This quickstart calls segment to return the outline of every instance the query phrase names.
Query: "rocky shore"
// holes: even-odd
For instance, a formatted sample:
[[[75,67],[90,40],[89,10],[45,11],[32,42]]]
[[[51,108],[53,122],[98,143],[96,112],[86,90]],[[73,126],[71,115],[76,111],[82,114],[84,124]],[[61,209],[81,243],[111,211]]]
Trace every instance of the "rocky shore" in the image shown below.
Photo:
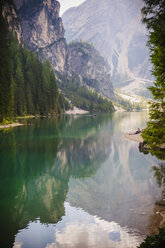
[[[126,138],[133,141],[138,142],[139,142],[139,143],[144,141],[141,135],[141,133],[135,134],[131,134],[127,133],[123,136]]]
[[[11,123],[13,124],[8,124],[0,125],[0,129],[2,129],[14,127],[21,126],[25,124],[17,123]]]

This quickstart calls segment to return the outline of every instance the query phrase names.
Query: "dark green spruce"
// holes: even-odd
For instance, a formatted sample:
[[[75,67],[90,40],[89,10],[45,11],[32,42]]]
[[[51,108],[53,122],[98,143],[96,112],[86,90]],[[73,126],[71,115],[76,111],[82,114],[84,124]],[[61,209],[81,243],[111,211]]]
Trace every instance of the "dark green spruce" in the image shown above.
[[[15,116],[20,115],[18,116],[33,114],[45,115],[50,113],[51,114],[55,114],[61,112],[61,109],[69,109],[69,104],[59,92],[56,82],[54,72],[48,60],[43,63],[40,62],[36,55],[20,45],[15,37],[11,34],[5,21],[2,15],[2,11],[1,9],[0,18],[0,87],[0,122],[5,122],[11,119]]]
[[[14,34],[10,31],[7,23],[3,17],[2,12],[2,3],[5,7],[5,1],[1,1],[0,18],[0,123],[8,123],[16,117],[14,116],[37,115],[57,114],[70,108],[70,105],[64,96],[71,100],[72,104],[80,108],[93,112],[113,112],[114,108],[111,101],[95,92],[92,88],[81,83],[78,76],[76,76],[69,80],[63,74],[62,79],[62,84],[59,84],[61,89],[64,94],[60,93],[58,88],[53,70],[49,61],[43,59],[44,62],[41,62],[38,56],[31,52],[22,44],[20,44]],[[34,1],[32,0],[27,2],[26,8],[39,1]],[[98,83],[97,80],[93,81],[87,83]]]
[[[160,228],[159,230],[159,234],[158,234],[151,236],[147,236],[147,237],[142,244],[138,247],[141,248],[163,248],[165,245],[165,228]]]
[[[155,148],[159,146],[165,142],[165,0],[144,0],[145,5],[142,11],[143,17],[143,21],[146,25],[149,31],[149,38],[148,43],[150,50],[150,55],[151,61],[153,65],[153,70],[152,72],[155,78],[154,86],[150,87],[150,90],[153,96],[154,100],[150,105],[150,119],[146,128],[142,135],[145,140],[151,148]]]
[[[152,72],[155,78],[154,86],[150,87],[150,90],[155,100],[150,104],[150,119],[146,128],[142,135],[145,140],[150,146],[152,148],[156,148],[160,145],[165,143],[165,0],[144,0],[145,5],[142,11],[143,17],[143,21],[146,25],[149,31],[149,38],[148,43],[150,50],[150,55],[151,61],[153,65],[153,70]],[[138,248],[160,248],[165,246],[165,229],[163,228],[159,230],[159,234],[152,236],[148,236],[144,241]]]
[[[2,7],[0,4],[0,122],[5,119],[7,118],[11,118],[13,114],[14,100],[13,102],[14,96],[14,91],[13,87],[14,83],[13,84],[12,69],[11,48],[11,35],[9,31],[6,23],[2,15]]]
[[[92,112],[106,112],[106,113],[110,112],[114,112],[114,107],[112,103],[108,98],[104,97],[93,90],[87,88],[87,86],[83,85],[82,85],[77,81],[73,79],[74,80],[70,81],[66,79],[63,78],[63,84],[59,84],[66,97],[70,99],[72,103],[73,104],[78,107],[85,110]]]

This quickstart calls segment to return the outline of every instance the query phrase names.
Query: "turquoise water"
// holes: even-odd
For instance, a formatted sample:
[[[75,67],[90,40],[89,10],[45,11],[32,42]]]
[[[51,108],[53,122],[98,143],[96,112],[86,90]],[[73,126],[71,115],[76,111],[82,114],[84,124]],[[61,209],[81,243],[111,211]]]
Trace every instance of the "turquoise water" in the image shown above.
[[[64,116],[59,119],[42,119],[30,120],[23,126],[0,132],[0,197],[1,243],[2,247],[27,248],[37,248],[100,247],[120,247],[124,248],[135,247],[143,240],[148,228],[152,223],[154,204],[160,194],[160,190],[153,175],[152,166],[161,163],[157,159],[149,154],[145,155],[139,152],[138,143],[124,139],[124,133],[133,131],[138,128],[144,128],[147,118],[147,112],[128,113],[124,112],[111,115],[104,114],[79,116]]]

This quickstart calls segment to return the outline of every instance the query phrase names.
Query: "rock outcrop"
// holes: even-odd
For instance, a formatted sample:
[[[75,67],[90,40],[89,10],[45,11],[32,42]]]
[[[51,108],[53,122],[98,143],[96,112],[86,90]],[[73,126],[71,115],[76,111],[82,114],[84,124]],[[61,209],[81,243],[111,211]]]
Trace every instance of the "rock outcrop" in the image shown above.
[[[90,88],[94,88],[97,92],[109,98],[114,99],[114,96],[112,84],[110,78],[110,74],[107,73],[108,69],[108,64],[106,61],[93,46],[88,43],[82,42],[74,42],[68,45],[68,51],[66,61],[65,72],[67,77],[71,78],[75,78],[75,74],[79,77],[81,84],[84,84],[90,87]]]
[[[68,45],[65,38],[65,33],[62,21],[59,15],[60,7],[60,3],[55,0],[33,0],[29,1],[25,0],[7,0],[3,10],[4,16],[7,20],[12,31],[17,37],[20,42],[23,40],[24,44],[31,50],[36,53],[43,61],[48,58],[55,72],[58,72],[70,80],[77,80],[80,84],[85,85],[96,90],[98,92],[109,98],[114,99],[114,94],[112,85],[109,74],[107,73],[109,69],[108,64],[95,48],[89,44],[80,42]]]
[[[16,10],[12,0],[6,0],[8,1],[3,1],[2,4],[2,14],[4,18],[5,18],[9,26],[10,31],[17,37],[18,41],[18,42],[23,44],[22,32],[22,28],[19,20],[18,14]]]
[[[62,20],[59,16],[60,6],[60,2],[53,0],[41,0],[33,1],[29,2],[24,0],[25,1],[16,1],[16,5],[18,9],[21,21],[23,32],[23,36],[26,46],[33,51],[39,53],[40,56],[43,56],[50,60],[54,69],[63,72],[64,70],[67,49],[66,45],[66,41],[64,37],[64,30]]]
[[[115,87],[121,88],[127,92],[141,94],[145,94],[151,81],[151,66],[149,60],[149,52],[146,45],[147,39],[147,31],[141,21],[141,9],[143,6],[143,1],[137,0],[120,0],[116,1],[112,0],[106,0],[102,1],[98,0],[85,1],[85,2],[79,6],[68,10],[62,15],[65,31],[66,29],[66,38],[67,42],[80,40],[83,40],[93,44],[103,57],[107,58],[110,66],[110,74]]]
[[[63,25],[62,20],[59,16],[60,7],[60,3],[55,0],[40,0],[32,1],[28,2],[27,0],[14,0],[18,10],[20,17],[23,31],[23,35],[24,41],[27,47],[38,54],[42,60],[47,59],[51,62],[54,70],[59,72],[68,78],[72,80],[75,74],[79,80],[81,84],[85,84],[93,88],[100,93],[110,98],[114,98],[114,95],[111,81],[110,80],[110,75],[106,72],[108,71],[105,60],[101,57],[97,51],[89,45],[80,44],[80,43],[72,45],[67,45],[66,40],[64,34],[64,29]],[[80,50],[83,50],[83,56],[82,54]]]
[[[28,6],[28,2],[23,5],[19,10],[21,20],[23,29],[24,42],[33,50],[35,51],[35,49],[39,48],[43,48],[53,43],[58,41],[62,38],[64,38],[64,30],[61,18],[59,17],[60,3],[54,0],[44,0],[42,1],[37,1],[32,4]]]

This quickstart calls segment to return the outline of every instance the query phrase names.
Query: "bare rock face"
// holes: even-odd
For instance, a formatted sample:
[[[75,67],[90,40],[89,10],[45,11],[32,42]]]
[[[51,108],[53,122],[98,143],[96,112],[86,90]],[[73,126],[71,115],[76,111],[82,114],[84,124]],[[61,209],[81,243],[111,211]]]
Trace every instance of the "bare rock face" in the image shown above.
[[[81,83],[93,88],[98,92],[109,98],[113,99],[114,97],[113,89],[112,84],[110,78],[110,74],[107,73],[108,69],[108,64],[104,58],[100,56],[99,52],[91,45],[89,43],[81,42],[74,42],[69,45],[68,46],[68,50],[66,62],[65,70],[67,77],[71,78],[75,77],[75,74],[77,74]]]
[[[43,48],[62,38],[64,38],[64,30],[61,18],[59,17],[60,3],[54,0],[45,0],[43,1],[36,1],[33,5],[31,4],[28,8],[28,3],[23,5],[20,9],[20,15],[23,29],[23,33],[25,44],[27,44],[30,48],[35,50],[37,48]]]
[[[3,16],[6,20],[9,26],[10,31],[17,37],[19,43],[23,43],[22,32],[22,28],[19,20],[18,15],[16,11],[15,7],[13,3],[13,1],[7,0],[8,1],[4,1],[4,4],[2,10],[2,14]]]
[[[24,4],[28,2],[28,0],[13,0],[14,3],[18,10],[23,4]]]
[[[65,66],[67,53],[67,47],[66,40],[63,38],[62,38],[56,42],[53,43],[48,46],[45,47],[40,49],[37,49],[37,51],[40,57],[43,57],[43,61],[46,57],[50,62],[55,71],[58,71],[63,74],[65,70]]]
[[[44,56],[51,61],[53,68],[61,72],[64,70],[65,61],[66,53],[66,42],[64,36],[64,30],[62,20],[59,16],[60,7],[60,3],[55,0],[42,0],[30,1],[30,4],[27,0],[21,1],[16,0],[15,3],[18,9],[22,25],[24,42],[28,48],[35,52],[37,52],[42,56]]]
[[[62,17],[66,34],[67,42],[76,41],[80,39],[93,44],[103,57],[107,59],[110,66],[110,73],[115,86],[121,88],[126,92],[141,94],[145,92],[150,84],[152,79],[151,74],[151,65],[149,61],[149,52],[146,45],[147,41],[147,32],[144,25],[142,23],[141,9],[143,6],[143,0],[106,0],[102,1],[98,0],[91,0],[89,1],[84,1],[79,7],[71,8],[64,13]]]
[[[48,59],[51,63],[54,70],[59,72],[68,78],[72,80],[75,75],[79,82],[93,88],[100,93],[110,98],[114,98],[114,95],[111,81],[110,80],[110,76],[107,72],[107,64],[103,58],[99,54],[94,47],[89,46],[91,45],[80,43],[67,45],[66,40],[64,36],[65,31],[63,25],[62,20],[59,16],[60,7],[60,3],[55,0],[33,0],[29,1],[25,0],[14,0],[16,6],[19,14],[22,26],[24,43],[31,50],[35,52],[39,55],[41,59]]]

